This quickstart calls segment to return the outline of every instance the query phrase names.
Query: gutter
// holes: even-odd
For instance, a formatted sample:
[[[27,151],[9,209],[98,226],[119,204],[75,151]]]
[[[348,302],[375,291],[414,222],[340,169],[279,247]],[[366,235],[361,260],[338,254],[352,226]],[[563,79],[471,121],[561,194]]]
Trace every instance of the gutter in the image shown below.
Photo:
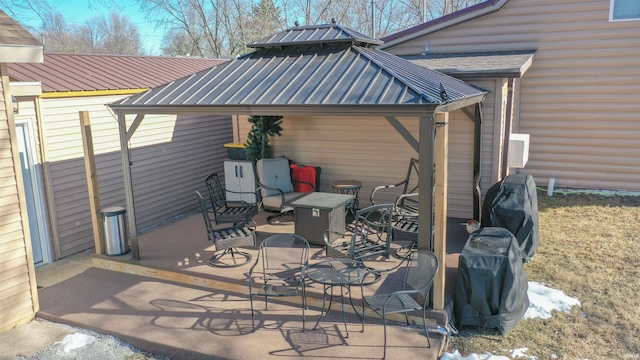
[[[42,93],[41,98],[57,98],[80,97],[98,96],[119,95],[131,95],[140,93],[149,90],[149,88],[142,88],[140,89],[126,89],[104,90],[77,91],[46,92]]]

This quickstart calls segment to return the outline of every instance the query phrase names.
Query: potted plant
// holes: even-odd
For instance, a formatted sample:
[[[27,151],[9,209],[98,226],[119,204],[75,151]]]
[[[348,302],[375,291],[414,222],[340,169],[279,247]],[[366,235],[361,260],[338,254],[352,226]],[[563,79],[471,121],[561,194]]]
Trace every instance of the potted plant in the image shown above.
[[[264,158],[269,158],[273,156],[273,151],[269,142],[270,138],[276,135],[281,137],[282,128],[281,124],[283,116],[252,116],[247,120],[252,123],[252,127],[248,135],[245,149],[247,160],[255,161]]]

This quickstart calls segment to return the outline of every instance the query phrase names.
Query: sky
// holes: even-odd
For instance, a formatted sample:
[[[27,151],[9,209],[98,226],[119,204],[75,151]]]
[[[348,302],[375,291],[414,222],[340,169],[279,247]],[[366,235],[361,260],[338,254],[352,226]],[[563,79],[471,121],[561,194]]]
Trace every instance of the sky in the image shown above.
[[[79,25],[84,23],[90,19],[99,16],[106,16],[112,11],[116,11],[121,15],[127,16],[131,23],[135,24],[139,31],[147,53],[151,55],[160,55],[161,51],[160,47],[163,34],[163,29],[156,29],[155,25],[151,22],[146,20],[144,14],[140,9],[138,4],[132,0],[49,0],[50,5],[58,12],[62,14],[68,24]],[[22,14],[16,19],[24,25],[37,29],[41,29],[41,20],[34,14]]]
[[[527,294],[530,304],[521,321],[527,321],[524,319],[538,318],[547,319],[553,316],[552,311],[569,312],[572,306],[580,306],[581,304],[578,299],[565,295],[562,291],[550,288],[541,283],[529,281]],[[484,354],[469,354],[464,356],[457,350],[443,354],[440,360],[506,360],[517,359],[536,360],[535,356],[527,354],[528,349],[525,344],[520,348],[510,350],[510,357],[488,353]]]

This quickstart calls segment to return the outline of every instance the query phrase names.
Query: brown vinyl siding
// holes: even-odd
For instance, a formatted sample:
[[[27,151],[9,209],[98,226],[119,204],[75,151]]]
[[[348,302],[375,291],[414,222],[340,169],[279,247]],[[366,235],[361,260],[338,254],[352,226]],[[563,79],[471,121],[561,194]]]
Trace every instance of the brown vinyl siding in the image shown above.
[[[88,110],[90,114],[100,193],[101,208],[112,206],[125,207],[125,202],[117,120],[104,104],[121,99],[122,95],[75,98],[42,99],[43,134],[46,140],[50,174],[52,184],[54,204],[61,258],[92,247],[94,244],[78,111]],[[223,144],[232,141],[232,125],[229,117],[203,117],[164,115],[147,115],[130,141],[136,212],[139,229],[194,209],[197,205],[193,191],[204,187],[204,178],[212,171],[222,172],[222,164],[227,155]],[[128,126],[134,120],[132,115],[128,120]]]
[[[332,192],[331,183],[336,180],[347,179],[360,180],[363,184],[359,194],[360,207],[370,204],[369,195],[375,186],[397,183],[405,178],[410,158],[419,156],[384,118],[332,117],[300,117],[289,116],[284,119],[282,136],[273,138],[274,155],[287,157],[301,164],[317,166],[321,167],[320,191]],[[450,114],[449,141],[449,216],[468,218],[473,217],[472,200],[473,162],[473,121],[458,109]],[[417,138],[419,127],[418,118],[399,118],[400,122]],[[239,127],[240,141],[245,142],[251,125],[240,116]],[[400,189],[394,189],[387,192],[388,196],[381,197],[381,202],[393,202]],[[491,114],[492,109],[485,108],[485,114]],[[484,131],[492,131],[488,123]],[[489,153],[482,159],[492,159]]]
[[[525,170],[533,175],[539,185],[546,185],[549,177],[555,177],[557,187],[599,188],[640,191],[640,147],[637,142],[640,133],[640,21],[608,22],[609,1],[595,0],[568,1],[524,0],[512,0],[500,11],[385,49],[394,54],[420,54],[426,41],[435,53],[537,49],[533,64],[521,81],[518,111],[514,131],[531,134],[530,155]]]
[[[26,243],[22,217],[18,195],[19,188],[14,167],[14,140],[11,136],[5,103],[4,85],[0,79],[0,333],[33,316],[35,311],[37,299],[34,299],[32,294]],[[8,78],[4,76],[6,69],[2,69],[3,80]]]

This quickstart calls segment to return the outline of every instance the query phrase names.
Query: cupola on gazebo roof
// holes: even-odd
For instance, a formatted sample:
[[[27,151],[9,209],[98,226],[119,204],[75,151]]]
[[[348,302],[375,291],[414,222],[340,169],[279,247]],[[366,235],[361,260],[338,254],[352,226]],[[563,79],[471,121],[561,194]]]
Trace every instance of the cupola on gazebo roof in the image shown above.
[[[324,25],[293,27],[250,45],[256,51],[217,66],[171,82],[111,104],[115,112],[132,113],[148,113],[205,112],[209,114],[271,114],[284,115],[298,111],[295,107],[304,106],[306,115],[313,112],[329,115],[333,113],[344,114],[345,108],[351,108],[360,113],[369,111],[376,114],[403,115],[424,113],[424,105],[438,107],[437,111],[448,111],[482,101],[485,92],[460,80],[425,68],[373,47],[382,42],[337,24]]]

